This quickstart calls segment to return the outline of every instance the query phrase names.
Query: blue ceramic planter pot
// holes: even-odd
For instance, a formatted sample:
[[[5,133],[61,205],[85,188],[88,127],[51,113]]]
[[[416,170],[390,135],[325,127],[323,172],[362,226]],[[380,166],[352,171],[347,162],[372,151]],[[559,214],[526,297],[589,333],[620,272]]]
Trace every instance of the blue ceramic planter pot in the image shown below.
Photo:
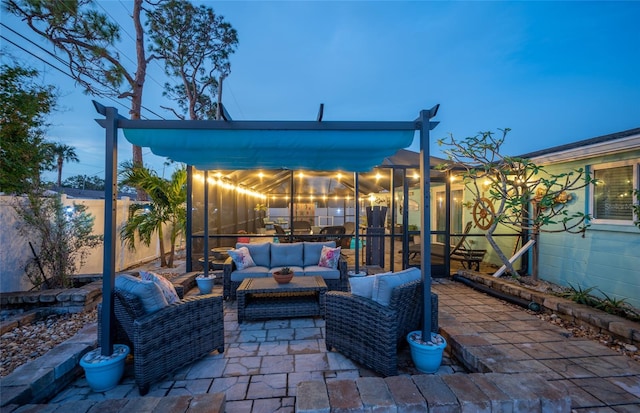
[[[122,377],[124,370],[125,360],[130,351],[128,346],[121,344],[115,344],[112,356],[102,356],[100,347],[89,352],[82,357],[80,361],[80,366],[83,367],[87,381],[93,391],[98,392],[108,391],[116,386]]]
[[[201,294],[210,294],[212,291],[214,284],[215,280],[215,276],[209,278],[205,278],[200,276],[196,277],[196,281]]]
[[[446,340],[440,335],[433,333],[431,335],[431,342],[427,343],[420,341],[416,341],[415,337],[421,338],[422,332],[418,330],[410,332],[407,336],[407,340],[410,346],[412,359],[417,370],[423,373],[431,374],[437,372],[442,362],[443,352],[447,345]]]

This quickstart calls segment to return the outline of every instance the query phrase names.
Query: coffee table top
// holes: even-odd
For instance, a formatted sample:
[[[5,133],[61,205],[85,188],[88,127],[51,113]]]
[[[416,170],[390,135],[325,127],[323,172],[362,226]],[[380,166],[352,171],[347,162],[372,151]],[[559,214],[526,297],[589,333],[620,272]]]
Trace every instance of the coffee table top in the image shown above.
[[[278,284],[272,277],[246,278],[239,286],[237,291],[254,292],[273,292],[302,291],[311,289],[315,289],[319,290],[328,288],[322,276],[294,276],[290,282],[286,284]]]

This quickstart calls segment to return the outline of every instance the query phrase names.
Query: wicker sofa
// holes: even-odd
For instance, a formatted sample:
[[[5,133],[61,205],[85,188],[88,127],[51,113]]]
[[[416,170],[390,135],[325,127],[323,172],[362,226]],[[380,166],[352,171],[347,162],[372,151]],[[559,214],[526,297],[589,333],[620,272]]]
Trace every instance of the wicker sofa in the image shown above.
[[[274,271],[278,271],[285,266],[293,270],[296,276],[322,276],[329,290],[348,291],[347,261],[341,256],[336,269],[318,266],[323,245],[332,248],[336,247],[335,241],[317,242],[305,242],[290,243],[237,243],[235,248],[246,247],[256,265],[239,270],[231,257],[226,260],[223,266],[223,295],[225,299],[236,299],[236,291],[242,281],[246,278],[271,277]]]
[[[145,395],[149,390],[150,384],[170,373],[216,350],[221,353],[224,351],[224,320],[222,296],[212,294],[182,298],[182,288],[175,289],[181,300],[166,306],[152,313],[147,313],[140,297],[119,288],[114,289],[115,336],[114,342],[129,345],[133,356],[135,380],[141,395]],[[98,309],[99,325],[102,323],[101,308]],[[98,328],[100,341],[101,328]]]
[[[328,351],[334,350],[359,363],[385,376],[397,375],[398,361],[398,348],[406,344],[406,335],[411,331],[420,329],[423,312],[423,282],[419,279],[398,285],[392,289],[386,305],[367,297],[345,292],[327,292],[326,297],[326,347]],[[432,293],[431,298],[431,320],[433,333],[438,331],[438,296]]]

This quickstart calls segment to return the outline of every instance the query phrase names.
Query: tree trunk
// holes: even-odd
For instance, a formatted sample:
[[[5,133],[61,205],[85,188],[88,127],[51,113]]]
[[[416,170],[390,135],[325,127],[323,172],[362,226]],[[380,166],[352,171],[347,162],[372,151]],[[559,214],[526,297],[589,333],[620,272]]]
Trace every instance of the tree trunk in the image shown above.
[[[176,235],[174,230],[172,230],[171,237],[171,242],[169,258],[168,265],[169,268],[173,268],[174,266],[175,246]]]
[[[57,170],[58,174],[57,183],[58,188],[62,187],[61,186],[61,176],[62,172],[63,160],[61,157],[58,157],[57,164]]]
[[[142,97],[146,73],[147,62],[145,57],[144,38],[144,30],[140,16],[142,8],[143,0],[135,0],[133,8],[133,19],[136,35],[136,45],[137,67],[135,75],[135,83],[132,87],[132,97],[130,113],[130,117],[133,121],[141,119]],[[133,144],[132,149],[132,160],[134,165],[143,166],[142,147]],[[141,189],[137,189],[137,201],[147,201],[149,196]]]
[[[497,221],[496,219],[485,235],[487,240],[494,250],[502,262],[506,267],[506,272],[514,276],[518,276],[518,273],[514,269],[512,264],[509,259],[500,248],[496,242],[493,237],[494,232],[497,227]]]
[[[161,267],[167,267],[164,244],[162,224],[158,227],[159,245],[160,253]]]
[[[532,248],[532,262],[531,275],[533,281],[538,281],[539,259],[539,237],[540,233],[538,228],[534,228],[532,232],[532,238],[535,242]]]

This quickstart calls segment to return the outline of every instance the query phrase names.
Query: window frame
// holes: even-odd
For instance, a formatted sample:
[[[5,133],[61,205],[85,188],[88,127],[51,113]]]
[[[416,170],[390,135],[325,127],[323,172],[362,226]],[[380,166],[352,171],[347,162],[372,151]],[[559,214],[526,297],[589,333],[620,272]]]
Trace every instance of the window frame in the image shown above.
[[[593,164],[589,166],[589,172],[595,179],[595,172],[599,170],[603,170],[627,166],[632,166],[632,185],[633,189],[640,190],[640,159],[630,159],[628,160]],[[594,218],[595,208],[595,188],[591,187],[589,190],[588,202],[589,200],[589,215],[591,216],[590,223],[593,224],[613,225],[634,226],[634,221],[640,219],[633,212],[630,220],[622,220],[599,218]],[[632,195],[632,203],[635,204],[637,203],[635,196]]]

